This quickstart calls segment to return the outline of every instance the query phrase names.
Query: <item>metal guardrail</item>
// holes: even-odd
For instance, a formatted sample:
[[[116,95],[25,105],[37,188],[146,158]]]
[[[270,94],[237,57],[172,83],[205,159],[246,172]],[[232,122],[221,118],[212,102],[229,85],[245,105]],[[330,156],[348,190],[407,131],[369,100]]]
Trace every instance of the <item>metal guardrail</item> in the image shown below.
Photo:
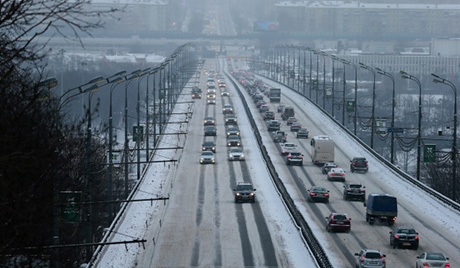
[[[302,235],[313,254],[313,256],[321,268],[328,268],[333,267],[326,253],[312,231],[307,222],[297,207],[294,201],[289,194],[284,184],[280,178],[263,143],[261,135],[250,110],[245,98],[238,85],[237,85],[232,78],[231,82],[237,90],[241,100],[244,104],[245,110],[254,133],[259,147],[272,179],[283,199],[297,225],[300,227]],[[233,77],[227,73],[228,76]]]

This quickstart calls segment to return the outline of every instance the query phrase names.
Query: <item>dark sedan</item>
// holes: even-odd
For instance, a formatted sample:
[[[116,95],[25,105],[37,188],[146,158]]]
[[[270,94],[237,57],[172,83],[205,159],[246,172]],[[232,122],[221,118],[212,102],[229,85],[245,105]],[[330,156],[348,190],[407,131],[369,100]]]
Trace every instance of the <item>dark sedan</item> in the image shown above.
[[[419,235],[415,230],[414,228],[406,227],[397,227],[392,231],[390,233],[390,246],[393,246],[393,248],[398,248],[402,246],[408,246],[416,250],[418,249],[419,243]]]
[[[216,151],[216,145],[214,141],[205,141],[202,145],[202,151],[211,151],[215,153]]]
[[[291,131],[296,132],[302,128],[302,125],[301,124],[297,122],[293,122],[291,125],[290,129]]]
[[[310,202],[323,202],[328,203],[329,201],[329,190],[325,189],[327,188],[316,186],[314,186],[307,190],[307,201]]]
[[[204,129],[204,135],[207,136],[216,136],[217,130],[215,126],[206,126]]]
[[[351,218],[346,215],[348,214],[342,213],[332,213],[327,217],[326,218],[326,229],[328,232],[333,231],[341,231],[350,232],[351,228]]]

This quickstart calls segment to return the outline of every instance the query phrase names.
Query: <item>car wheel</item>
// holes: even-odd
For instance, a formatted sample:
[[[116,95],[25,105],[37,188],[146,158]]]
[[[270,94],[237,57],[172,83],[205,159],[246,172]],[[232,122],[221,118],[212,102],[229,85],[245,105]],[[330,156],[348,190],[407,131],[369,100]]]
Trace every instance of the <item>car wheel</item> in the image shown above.
[[[418,249],[418,245],[414,245],[413,248],[415,250],[417,250]]]
[[[392,247],[393,245],[393,249],[395,249],[397,247],[396,243],[393,243]]]
[[[326,199],[325,203],[329,203],[329,199]]]

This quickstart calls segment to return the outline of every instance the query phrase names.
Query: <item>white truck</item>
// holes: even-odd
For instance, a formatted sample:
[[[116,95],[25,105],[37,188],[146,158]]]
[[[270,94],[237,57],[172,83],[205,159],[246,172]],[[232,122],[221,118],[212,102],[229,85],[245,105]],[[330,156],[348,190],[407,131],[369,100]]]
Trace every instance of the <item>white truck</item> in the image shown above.
[[[270,88],[268,98],[269,96],[270,102],[279,103],[280,103],[281,97],[281,89],[279,88]]]
[[[323,164],[327,162],[334,162],[334,149],[335,147],[334,142],[329,136],[323,135],[317,135],[319,136],[314,136],[311,140],[311,150],[312,162],[315,164]]]

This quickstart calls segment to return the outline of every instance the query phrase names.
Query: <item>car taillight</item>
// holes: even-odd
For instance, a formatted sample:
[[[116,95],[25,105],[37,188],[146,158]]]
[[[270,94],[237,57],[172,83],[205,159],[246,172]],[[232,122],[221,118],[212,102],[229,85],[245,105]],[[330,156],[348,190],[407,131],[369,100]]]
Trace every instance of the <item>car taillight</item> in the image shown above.
[[[330,173],[330,175],[335,175],[335,173]]]
[[[419,239],[419,236],[416,236],[415,239]]]
[[[299,159],[303,159],[302,155],[301,157],[300,155]]]
[[[396,238],[399,238],[399,236],[397,235],[393,236]]]
[[[450,264],[446,264],[445,267],[446,268],[450,268]]]
[[[325,193],[324,196],[329,196],[329,194],[327,193]]]
[[[353,165],[354,167],[355,163],[354,161],[352,165]]]
[[[365,256],[363,255],[362,254],[361,261],[361,262],[365,262],[364,261]]]
[[[313,196],[316,196],[316,193],[312,193],[309,195]]]
[[[382,263],[386,264],[385,263],[385,257],[382,256]]]
[[[343,176],[346,174],[342,173],[339,175]]]
[[[292,158],[292,156],[288,156],[288,158]]]
[[[425,262],[423,264],[424,267],[429,267],[429,264]]]
[[[361,189],[361,192],[364,192],[365,190],[366,189]]]
[[[368,163],[366,163],[366,166],[368,166]]]

